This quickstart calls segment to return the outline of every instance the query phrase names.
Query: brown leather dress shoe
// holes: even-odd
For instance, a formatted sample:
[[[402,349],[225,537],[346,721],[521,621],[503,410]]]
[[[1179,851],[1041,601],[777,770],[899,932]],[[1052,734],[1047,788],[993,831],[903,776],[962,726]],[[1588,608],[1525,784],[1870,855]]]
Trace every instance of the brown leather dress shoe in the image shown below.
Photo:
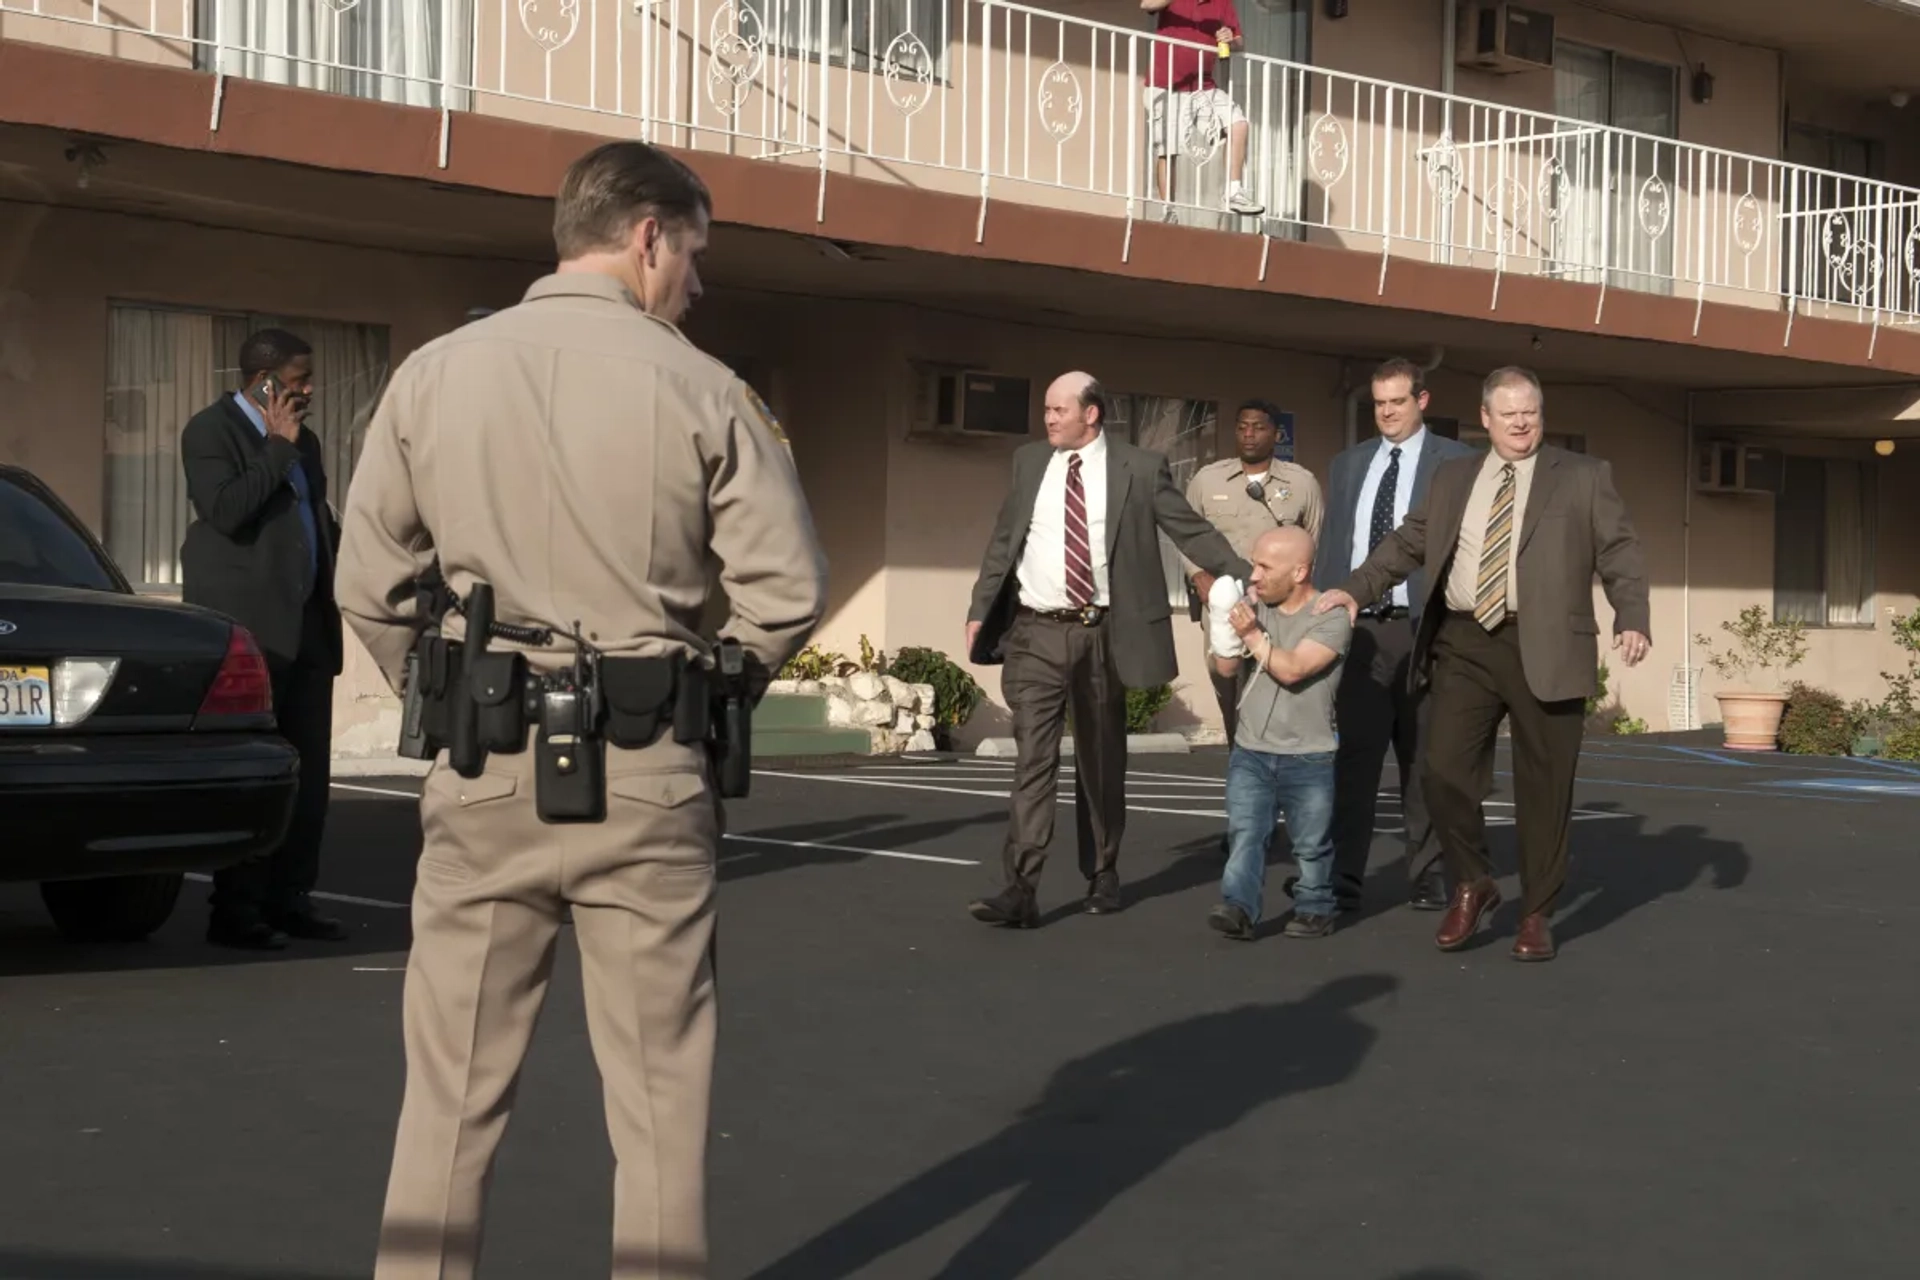
[[[1552,960],[1557,953],[1546,914],[1534,913],[1523,917],[1511,955],[1515,960],[1536,962]]]
[[[1454,951],[1465,945],[1478,928],[1481,918],[1492,911],[1501,901],[1500,891],[1491,879],[1482,879],[1469,884],[1461,884],[1454,889],[1448,909],[1435,936],[1436,946],[1445,951]]]

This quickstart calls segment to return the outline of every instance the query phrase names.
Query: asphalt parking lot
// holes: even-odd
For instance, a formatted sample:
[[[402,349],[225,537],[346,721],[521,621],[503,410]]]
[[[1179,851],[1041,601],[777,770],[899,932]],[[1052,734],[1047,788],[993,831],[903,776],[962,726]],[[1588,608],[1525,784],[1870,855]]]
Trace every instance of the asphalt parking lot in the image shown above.
[[[1227,943],[1205,927],[1220,871],[1221,752],[1134,759],[1119,916],[1082,916],[1065,807],[1034,933],[992,931],[965,915],[997,864],[1008,766],[967,759],[765,771],[731,815],[722,868],[722,1035],[711,1166],[716,1278],[1141,1278],[1310,1274],[1364,1280],[1616,1280],[1620,1277],[1910,1277],[1919,1251],[1920,1022],[1915,1019],[1920,767],[1728,754],[1698,740],[1590,742],[1579,786],[1572,883],[1555,925],[1562,955],[1550,966],[1510,963],[1514,894],[1477,947],[1445,956],[1430,945],[1437,916],[1408,912],[1386,804],[1367,909],[1328,940]],[[58,1280],[340,1280],[368,1275],[402,1073],[398,1011],[417,824],[413,780],[349,780],[336,787],[322,883],[354,939],[256,958],[203,945],[205,885],[193,885],[164,933],[137,948],[73,948],[55,939],[30,888],[0,887],[0,1276]],[[605,1276],[610,1163],[571,944],[566,942],[494,1182],[484,1277]],[[1495,860],[1513,867],[1510,807],[1492,805]],[[1283,911],[1284,840],[1268,884]]]

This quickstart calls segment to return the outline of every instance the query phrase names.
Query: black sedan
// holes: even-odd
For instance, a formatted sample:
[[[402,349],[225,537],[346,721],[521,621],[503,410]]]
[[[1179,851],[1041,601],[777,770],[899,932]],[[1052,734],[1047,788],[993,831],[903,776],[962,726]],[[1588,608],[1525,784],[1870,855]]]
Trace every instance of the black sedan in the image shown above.
[[[272,848],[286,832],[298,783],[298,755],[275,731],[268,667],[250,633],[213,611],[138,596],[101,545],[47,487],[26,470],[0,464],[0,881],[39,881],[43,899],[62,932],[74,940],[130,940],[150,934],[172,914],[186,872],[216,869]]]

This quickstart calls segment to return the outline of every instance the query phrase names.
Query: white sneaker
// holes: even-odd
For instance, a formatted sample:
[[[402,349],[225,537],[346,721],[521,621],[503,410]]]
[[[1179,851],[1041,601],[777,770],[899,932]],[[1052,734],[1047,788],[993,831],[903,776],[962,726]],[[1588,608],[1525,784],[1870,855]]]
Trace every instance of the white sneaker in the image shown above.
[[[1264,213],[1265,206],[1247,193],[1243,187],[1236,184],[1229,189],[1226,200],[1226,208],[1236,214],[1247,216],[1257,216]]]

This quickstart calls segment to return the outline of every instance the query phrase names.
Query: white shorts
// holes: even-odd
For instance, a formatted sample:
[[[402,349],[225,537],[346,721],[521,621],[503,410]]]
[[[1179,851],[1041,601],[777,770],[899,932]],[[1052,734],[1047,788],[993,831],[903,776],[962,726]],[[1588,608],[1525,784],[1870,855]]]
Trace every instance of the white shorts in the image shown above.
[[[1225,90],[1214,87],[1193,91],[1173,91],[1148,85],[1142,94],[1147,113],[1151,154],[1168,155],[1178,152],[1195,156],[1208,156],[1224,140],[1231,124],[1247,121],[1245,113]],[[1177,119],[1170,129],[1167,120],[1167,101],[1169,97],[1176,99]]]

